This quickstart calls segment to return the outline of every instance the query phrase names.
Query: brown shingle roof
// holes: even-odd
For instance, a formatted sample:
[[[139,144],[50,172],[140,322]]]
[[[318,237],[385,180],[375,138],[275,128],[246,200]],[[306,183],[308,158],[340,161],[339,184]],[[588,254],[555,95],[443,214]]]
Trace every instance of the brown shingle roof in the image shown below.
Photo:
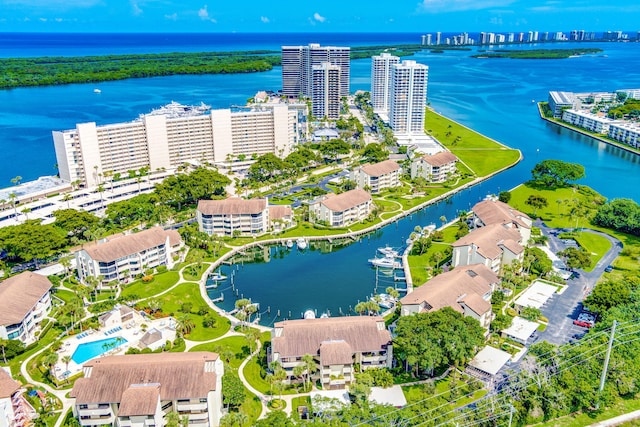
[[[337,212],[341,212],[353,208],[371,200],[371,196],[367,191],[360,189],[355,189],[327,198],[321,202],[323,205],[332,211]]]
[[[24,318],[34,307],[37,303],[51,288],[51,283],[47,277],[27,271],[7,279],[0,283],[0,325],[10,325],[20,323]]]
[[[164,243],[168,236],[170,245],[174,246],[181,241],[179,234],[174,231],[166,231],[160,227],[155,227],[140,232],[113,238],[108,238],[107,242],[90,245],[85,247],[84,249],[94,261],[108,262],[146,250],[156,247]]]
[[[433,166],[437,167],[445,165],[458,160],[458,159],[453,153],[446,151],[440,152],[433,155],[424,155],[422,158],[423,160]]]
[[[11,378],[11,377],[4,369],[0,368],[0,398],[6,398],[10,397],[17,391],[21,388],[21,384]]]
[[[162,333],[158,330],[154,328],[149,330],[148,330],[139,341],[139,345],[141,348],[145,348],[160,340],[162,340]]]
[[[480,264],[474,264],[467,266],[460,266],[450,271],[438,275],[413,291],[399,301],[404,305],[418,305],[426,302],[433,311],[446,307],[450,307],[459,312],[463,312],[460,302],[464,301],[473,311],[482,315],[486,310],[482,311],[483,306],[474,295],[484,302],[483,296],[491,290],[491,285],[501,281],[496,274],[484,265]],[[483,312],[478,313],[476,309]],[[491,304],[487,303],[489,308]]]
[[[361,316],[291,320],[274,323],[276,331],[272,339],[273,352],[278,353],[283,357],[302,356],[306,354],[319,355],[321,343],[329,341],[343,341],[349,344],[353,352],[379,351],[386,347],[391,341],[391,336],[384,326],[384,321],[381,317]],[[276,330],[282,329],[281,334]]]
[[[92,369],[89,376],[76,381],[70,395],[75,398],[77,404],[122,402],[123,393],[134,384],[160,384],[160,394],[161,400],[171,400],[207,397],[208,392],[216,389],[216,372],[205,372],[205,363],[217,361],[219,355],[209,352],[195,352],[193,353],[169,353],[110,356],[89,361],[83,367]]]
[[[464,297],[461,301],[463,303],[470,309],[475,313],[481,316],[485,313],[491,310],[491,303],[483,299],[480,295],[476,294],[472,294]]]
[[[498,200],[484,200],[473,206],[472,210],[475,215],[481,220],[484,225],[499,224],[516,223],[520,226],[526,228],[531,228],[531,219],[525,214]]]
[[[291,216],[293,212],[290,206],[284,205],[270,205],[269,208],[269,218],[273,220],[274,219],[280,219]]]
[[[381,162],[373,164],[366,164],[361,166],[361,170],[368,175],[373,177],[377,177],[385,175],[400,169],[400,167],[398,163],[392,160],[386,160]]]
[[[199,200],[197,210],[206,215],[225,215],[256,214],[262,212],[267,206],[267,199],[251,199],[247,200],[233,197],[223,200]]]
[[[337,340],[335,341],[325,341],[320,344],[320,361],[322,366],[335,365],[340,365],[351,364],[353,361],[353,351],[350,345],[346,342],[342,340]]]
[[[122,394],[122,400],[118,412],[118,416],[155,415],[159,403],[160,393],[160,385],[156,384],[144,385],[133,385],[125,390]]]
[[[502,250],[499,246],[503,245],[513,252],[517,254],[523,250],[522,246],[518,243],[521,239],[520,233],[514,229],[506,227],[501,224],[494,224],[478,228],[454,242],[453,247],[467,246],[473,244],[478,247],[477,252],[484,257],[488,259],[494,259],[502,254]]]

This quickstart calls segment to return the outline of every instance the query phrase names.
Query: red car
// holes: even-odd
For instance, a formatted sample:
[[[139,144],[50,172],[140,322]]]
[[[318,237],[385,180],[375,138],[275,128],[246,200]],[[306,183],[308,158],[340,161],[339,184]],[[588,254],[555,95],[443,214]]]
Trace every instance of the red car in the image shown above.
[[[593,326],[593,323],[591,322],[586,321],[582,320],[577,320],[576,318],[573,323],[578,326],[583,327],[589,328]]]

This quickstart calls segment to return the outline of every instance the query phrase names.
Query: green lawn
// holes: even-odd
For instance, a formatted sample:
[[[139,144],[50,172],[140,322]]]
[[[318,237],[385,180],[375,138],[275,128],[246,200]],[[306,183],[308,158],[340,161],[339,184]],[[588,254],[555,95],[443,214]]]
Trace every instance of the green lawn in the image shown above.
[[[186,266],[183,271],[183,276],[185,280],[190,281],[199,281],[202,277],[202,275],[211,264],[203,263],[199,266],[194,263]]]
[[[585,248],[591,255],[592,262],[591,267],[584,270],[591,272],[599,260],[611,249],[611,242],[603,236],[587,232],[578,232],[575,239],[581,247]]]
[[[628,400],[623,400],[610,407],[606,408],[602,411],[597,413],[577,413],[565,416],[543,423],[534,424],[531,426],[542,427],[581,427],[593,424],[597,422],[618,416],[632,411],[640,410],[640,399],[630,399]]]
[[[515,164],[521,156],[518,150],[508,148],[476,132],[442,116],[427,108],[425,123],[427,133],[433,136],[444,145],[479,176],[485,176],[497,170]]]
[[[74,292],[62,289],[58,289],[54,291],[54,296],[59,298],[65,302],[65,303],[69,303],[76,295]]]
[[[145,299],[165,291],[177,283],[179,279],[178,273],[173,271],[170,271],[154,275],[154,279],[150,283],[145,283],[140,280],[135,281],[128,285],[126,285],[122,291],[121,296],[128,297],[135,296],[139,299]]]
[[[208,351],[220,353],[219,348],[228,349],[233,352],[234,356],[229,362],[228,365],[233,368],[237,369],[245,358],[249,355],[249,349],[247,341],[244,336],[231,336],[211,343],[207,343],[196,346],[189,350],[190,352],[203,351]],[[255,345],[253,349],[255,350]]]
[[[181,284],[170,292],[157,298],[161,305],[162,312],[174,316],[179,319],[182,314],[180,311],[183,303],[191,302],[193,306],[192,311],[189,315],[195,325],[195,327],[190,334],[186,336],[187,339],[195,341],[204,341],[214,339],[223,335],[230,329],[230,321],[211,310],[210,311],[217,319],[216,325],[212,328],[206,328],[202,326],[203,316],[199,315],[195,313],[200,307],[206,305],[200,294],[199,286],[197,283],[187,282]]]

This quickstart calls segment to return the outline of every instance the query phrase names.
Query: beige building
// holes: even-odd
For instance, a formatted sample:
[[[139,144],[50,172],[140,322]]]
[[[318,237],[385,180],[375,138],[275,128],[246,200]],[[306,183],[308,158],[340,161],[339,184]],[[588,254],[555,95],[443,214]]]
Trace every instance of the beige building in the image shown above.
[[[0,282],[0,339],[19,340],[28,345],[37,339],[36,333],[42,320],[47,316],[51,308],[51,301],[50,292],[52,285],[48,278],[32,272],[26,271]]]
[[[19,427],[32,425],[32,419],[36,418],[37,413],[34,409],[28,402],[23,395],[24,390],[18,381],[13,380],[8,368],[0,368],[0,427]]]
[[[500,224],[507,228],[511,228],[518,231],[521,236],[521,243],[524,247],[528,244],[531,234],[532,219],[529,216],[496,199],[488,199],[480,202],[473,206],[472,210],[473,214],[472,219],[470,224],[470,228],[476,228],[489,225]]]
[[[503,265],[507,265],[511,263],[515,260],[522,261],[524,256],[524,249],[520,233],[516,230],[502,224],[492,224],[474,230],[453,243],[452,265],[455,267],[477,264],[482,264],[496,273],[500,271]]]
[[[420,176],[430,182],[443,182],[453,175],[457,172],[456,165],[458,158],[450,152],[445,151],[430,155],[424,155],[413,160],[411,164],[411,178],[414,179]]]
[[[208,234],[233,236],[234,234],[251,235],[262,234],[272,229],[282,230],[292,225],[293,221],[293,212],[289,206],[268,205],[268,199],[243,199],[234,197],[223,200],[199,200],[196,215],[200,230]]]
[[[219,425],[222,408],[222,378],[224,371],[222,362],[217,354],[208,352],[195,352],[193,353],[170,353],[108,356],[87,362],[83,367],[84,377],[76,381],[70,395],[74,400],[73,413],[83,426],[100,426],[109,425],[121,427],[134,427],[165,426],[167,413],[175,412],[189,420],[189,426],[200,427],[214,427]]]
[[[278,361],[287,372],[289,381],[294,380],[293,371],[294,367],[302,364],[302,356],[312,355],[320,368],[316,374],[325,389],[340,389],[354,382],[354,364],[359,364],[362,369],[391,367],[392,357],[391,335],[387,329],[383,318],[367,316],[291,320],[275,323],[272,333],[272,344],[269,356],[270,361]]]
[[[76,253],[76,263],[78,276],[83,283],[87,277],[91,276],[95,277],[102,276],[102,284],[106,284],[114,280],[120,281],[144,273],[145,269],[150,269],[160,266],[166,266],[170,269],[174,264],[174,258],[178,257],[177,253],[183,246],[182,240],[178,232],[174,230],[165,230],[160,227],[153,228],[131,234],[124,235],[120,234],[109,236],[93,244],[87,245]]]
[[[492,318],[491,295],[500,282],[499,277],[491,270],[481,263],[457,267],[451,271],[440,274],[418,287],[401,299],[402,311],[403,316],[424,312],[436,311],[444,307],[450,307],[465,316],[476,318],[485,329],[489,328]]]
[[[368,188],[372,194],[378,193],[383,189],[396,187],[400,185],[400,179],[401,169],[399,164],[391,159],[373,164],[365,164],[352,170],[351,175],[351,179],[355,182],[357,187],[363,189]]]
[[[75,130],[53,131],[53,137],[60,177],[67,182],[79,181],[85,186],[94,187],[103,182],[105,174],[119,173],[126,177],[129,170],[138,170],[145,167],[151,170],[172,169],[189,162],[208,162],[224,166],[240,156],[249,158],[253,155],[273,153],[281,157],[288,155],[298,141],[299,119],[297,110],[288,108],[285,104],[260,107],[244,111],[232,111],[228,109],[210,110],[206,106],[194,107],[173,103],[131,122],[98,126],[95,122],[77,124]]]
[[[368,217],[372,209],[372,199],[369,193],[361,189],[355,189],[337,195],[331,194],[322,197],[309,205],[310,221],[315,222],[322,221],[332,227],[342,227],[362,220]]]

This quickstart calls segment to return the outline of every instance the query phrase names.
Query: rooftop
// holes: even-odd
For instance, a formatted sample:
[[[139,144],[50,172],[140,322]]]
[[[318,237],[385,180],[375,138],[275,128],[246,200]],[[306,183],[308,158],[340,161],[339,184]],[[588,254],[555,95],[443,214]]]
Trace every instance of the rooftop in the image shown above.
[[[234,197],[221,200],[200,200],[198,203],[198,211],[206,215],[230,215],[253,214],[257,214],[265,210],[267,206],[267,199],[250,199],[248,200]]]
[[[507,204],[498,200],[487,199],[480,202],[473,206],[472,210],[475,215],[481,220],[484,225],[516,223],[518,226],[526,228],[531,228],[531,218],[527,215],[513,208]]]
[[[52,285],[48,278],[30,271],[26,271],[0,282],[0,325],[10,325],[22,322],[25,317],[34,307],[43,296],[50,290]]]
[[[510,336],[520,340],[524,342],[536,331],[539,326],[537,322],[530,321],[525,319],[521,317],[514,317],[511,325],[509,328],[502,330],[503,333]]]
[[[447,151],[443,151],[432,155],[424,155],[421,159],[427,163],[433,166],[438,167],[457,161],[459,159],[452,153]]]
[[[469,363],[470,366],[488,374],[493,376],[511,359],[511,355],[504,351],[489,346],[485,346]]]
[[[0,398],[9,398],[17,391],[21,388],[21,384],[17,381],[13,380],[9,374],[4,368],[0,368]]]
[[[377,177],[393,172],[398,171],[400,168],[399,164],[393,160],[387,160],[373,164],[366,164],[361,166],[361,170],[365,173],[370,176]]]
[[[341,212],[355,207],[372,200],[370,195],[367,191],[360,189],[355,189],[336,195],[331,195],[320,202],[329,209],[335,212]]]
[[[521,294],[515,302],[516,305],[524,307],[540,308],[558,289],[556,285],[547,284],[541,281],[537,280],[524,292]]]
[[[107,262],[114,261],[123,257],[156,247],[166,242],[169,237],[169,243],[172,247],[181,242],[181,238],[178,232],[174,230],[165,230],[160,227],[153,227],[153,228],[127,235],[118,234],[106,237],[106,242],[100,242],[88,245],[83,248],[89,255],[95,261]]]
[[[525,249],[518,243],[521,238],[520,233],[514,229],[505,227],[501,224],[494,224],[483,227],[477,228],[453,243],[453,247],[457,247],[473,245],[477,245],[477,252],[485,258],[490,259],[494,259],[503,254],[500,246],[504,246],[512,252],[516,254],[520,253]]]

